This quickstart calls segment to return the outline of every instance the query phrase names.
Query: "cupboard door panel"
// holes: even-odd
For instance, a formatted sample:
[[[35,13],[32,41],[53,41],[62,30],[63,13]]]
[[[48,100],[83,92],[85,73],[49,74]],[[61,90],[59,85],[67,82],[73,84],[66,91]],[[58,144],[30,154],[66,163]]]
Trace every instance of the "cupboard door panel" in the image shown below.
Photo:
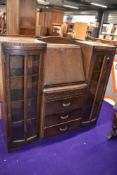
[[[98,82],[100,77],[100,74],[102,67],[104,59],[104,55],[94,55],[96,56],[92,59],[96,59],[94,61],[94,65],[91,78],[90,83],[89,90],[86,103],[86,108],[84,109],[83,116],[83,121],[86,121],[90,119],[91,109],[92,111],[92,106],[94,102],[96,91],[98,86]]]
[[[39,139],[39,129],[40,106],[40,102],[42,90],[43,82],[44,53],[46,49],[46,43],[41,42],[37,40],[33,39],[26,38],[6,38],[1,44],[1,48],[3,55],[3,59],[2,57],[3,63],[4,75],[4,85],[5,93],[4,93],[6,105],[6,111],[4,116],[5,120],[8,148],[9,151],[13,150],[18,147],[29,142],[30,140],[34,142],[33,138]]]
[[[96,97],[94,101],[92,112],[91,117],[91,119],[96,117],[97,114],[98,117],[99,112],[103,99],[106,88],[106,87],[108,80],[109,76],[106,75],[109,75],[110,71],[111,64],[110,59],[112,58],[106,57],[105,56],[101,72],[100,73],[100,79],[98,83],[98,89],[97,87]],[[93,115],[94,113],[95,115]]]

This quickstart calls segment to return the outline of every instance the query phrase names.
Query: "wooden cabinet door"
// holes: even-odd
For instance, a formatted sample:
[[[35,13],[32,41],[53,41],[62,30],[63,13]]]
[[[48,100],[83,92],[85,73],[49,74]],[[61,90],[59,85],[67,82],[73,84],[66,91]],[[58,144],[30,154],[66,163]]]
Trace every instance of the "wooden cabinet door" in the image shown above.
[[[86,105],[83,114],[83,122],[84,124],[92,120],[96,121],[98,117],[101,106],[103,99],[104,95],[108,80],[111,69],[113,57],[113,55],[107,55],[106,52],[97,52],[93,57],[93,59],[91,63],[93,68],[92,69],[92,73],[91,78],[89,82],[89,89],[87,98],[86,103]]]
[[[8,124],[9,142],[10,144],[14,144],[18,143],[19,144],[38,138],[38,130],[39,132],[38,125],[39,116],[40,94],[40,60],[41,56],[39,55],[34,55],[32,54],[31,56],[26,54],[20,56],[13,54],[7,53],[5,57],[6,83],[6,96],[7,108]]]
[[[109,56],[104,56],[103,61],[102,67],[100,72],[100,76],[98,82],[96,91],[94,100],[91,112],[90,119],[91,120],[97,120],[103,100],[106,89],[106,88],[108,81],[112,65],[112,61],[113,59],[112,55],[107,55]]]

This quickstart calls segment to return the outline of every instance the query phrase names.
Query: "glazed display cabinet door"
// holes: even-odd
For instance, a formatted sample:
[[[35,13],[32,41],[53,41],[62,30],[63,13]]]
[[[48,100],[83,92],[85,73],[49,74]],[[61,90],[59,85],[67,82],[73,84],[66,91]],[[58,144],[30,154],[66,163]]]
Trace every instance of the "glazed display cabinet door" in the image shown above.
[[[95,121],[99,118],[98,117],[100,110],[103,100],[107,85],[111,69],[112,65],[112,61],[114,57],[111,56],[113,55],[107,55],[109,56],[104,56],[103,61],[103,63],[101,69],[99,78],[97,86],[94,100],[91,112],[90,119],[90,120]]]
[[[86,106],[84,110],[83,117],[83,124],[90,122],[90,121],[95,122],[98,118],[99,113],[103,99],[107,84],[109,76],[111,69],[113,59],[113,55],[106,55],[106,53],[100,52],[101,53],[96,52],[93,58],[92,64],[91,62],[93,68],[92,71],[90,82],[89,84],[90,84],[87,98],[86,102]]]
[[[38,137],[39,133],[38,135],[39,127],[38,129],[39,121],[39,113],[40,97],[39,99],[40,93],[40,59],[41,55],[25,55],[18,56],[14,54],[6,53],[5,58],[6,81],[6,93],[7,109],[9,137],[9,144],[14,145],[25,143],[25,142],[34,140]]]

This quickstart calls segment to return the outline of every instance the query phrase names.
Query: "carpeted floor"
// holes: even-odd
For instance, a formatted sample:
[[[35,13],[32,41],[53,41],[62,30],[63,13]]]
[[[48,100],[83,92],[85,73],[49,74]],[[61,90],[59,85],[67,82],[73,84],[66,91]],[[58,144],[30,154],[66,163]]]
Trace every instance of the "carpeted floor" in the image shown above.
[[[107,135],[111,130],[111,126],[112,116],[114,112],[111,105],[105,102],[104,101],[97,126],[91,129],[81,129],[77,131],[72,131],[74,132],[64,134],[64,135],[51,138],[42,141],[28,146],[26,146],[15,152],[8,154],[5,143],[3,137],[3,126],[1,121],[0,124],[0,175],[117,175],[117,138],[116,138],[108,142]]]

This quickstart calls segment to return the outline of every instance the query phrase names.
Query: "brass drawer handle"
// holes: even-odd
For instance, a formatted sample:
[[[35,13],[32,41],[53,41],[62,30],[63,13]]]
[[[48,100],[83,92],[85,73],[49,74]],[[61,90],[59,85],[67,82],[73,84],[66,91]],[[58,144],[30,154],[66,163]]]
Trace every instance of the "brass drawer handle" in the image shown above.
[[[71,103],[69,102],[67,103],[63,103],[62,105],[63,107],[67,107],[71,105]]]
[[[64,120],[69,118],[69,115],[64,115],[66,116],[60,116],[60,119]]]
[[[68,127],[66,126],[63,128],[59,128],[60,133],[61,132],[64,132],[68,130]]]

